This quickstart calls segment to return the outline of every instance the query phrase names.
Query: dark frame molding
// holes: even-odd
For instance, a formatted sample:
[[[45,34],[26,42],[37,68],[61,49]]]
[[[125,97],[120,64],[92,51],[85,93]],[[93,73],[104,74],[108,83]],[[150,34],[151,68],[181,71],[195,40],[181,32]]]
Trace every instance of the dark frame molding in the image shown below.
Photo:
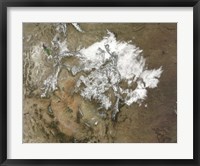
[[[199,83],[200,63],[199,59],[200,49],[200,0],[83,0],[56,0],[58,1],[52,0],[0,0],[0,165],[4,166],[11,165],[51,165],[153,165],[179,165],[196,166],[200,165],[200,120],[199,105],[198,103],[200,91],[199,87]],[[64,7],[62,6],[75,7],[141,7],[193,7],[193,42],[194,40],[193,49],[194,49],[193,56],[193,99],[194,97],[193,104],[193,129],[194,133],[193,138],[194,142],[193,147],[193,151],[194,159],[187,159],[183,160],[179,159],[161,160],[152,159],[152,160],[147,159],[143,160],[136,159],[122,160],[80,160],[44,160],[46,159],[27,160],[19,159],[21,160],[11,159],[7,159],[7,7]]]

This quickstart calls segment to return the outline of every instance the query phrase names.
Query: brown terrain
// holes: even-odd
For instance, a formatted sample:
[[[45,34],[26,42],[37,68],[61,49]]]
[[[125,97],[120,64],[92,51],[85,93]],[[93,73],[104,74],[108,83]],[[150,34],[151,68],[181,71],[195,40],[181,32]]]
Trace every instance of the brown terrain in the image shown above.
[[[39,43],[44,43],[49,46],[55,34],[55,29],[52,24],[36,23],[23,23],[23,62],[24,66],[23,75],[23,91],[24,96],[23,103],[23,143],[177,143],[177,115],[176,111],[177,99],[177,25],[173,23],[139,24],[140,23],[127,24],[100,23],[96,24],[84,23],[79,25],[86,33],[80,33],[71,25],[68,26],[67,36],[68,46],[70,50],[76,51],[80,45],[82,47],[87,47],[96,42],[101,40],[106,34],[107,29],[113,32],[116,36],[117,40],[126,41],[132,41],[143,50],[143,56],[146,60],[146,63],[150,69],[162,67],[163,71],[157,88],[153,89],[148,89],[148,96],[141,106],[133,103],[131,106],[123,106],[117,116],[115,121],[111,120],[111,111],[105,113],[97,110],[98,103],[94,102],[90,102],[84,99],[78,94],[73,93],[75,84],[78,77],[74,77],[66,69],[62,69],[59,75],[58,84],[58,90],[52,93],[46,98],[40,98],[41,90],[43,82],[53,70],[51,64],[46,64],[43,56],[38,57],[37,53],[33,56],[32,48]],[[76,64],[76,59],[63,59],[63,64],[66,61]]]

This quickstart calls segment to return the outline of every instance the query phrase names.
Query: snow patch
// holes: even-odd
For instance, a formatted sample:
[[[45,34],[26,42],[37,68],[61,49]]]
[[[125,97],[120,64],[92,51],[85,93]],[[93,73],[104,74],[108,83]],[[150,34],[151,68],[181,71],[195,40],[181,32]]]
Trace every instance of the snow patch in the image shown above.
[[[122,99],[126,105],[131,105],[132,103],[136,103],[141,104],[141,102],[147,98],[147,88],[156,88],[159,82],[158,78],[159,79],[163,71],[161,67],[157,69],[148,70],[146,66],[146,62],[142,54],[142,50],[138,47],[130,42],[121,41],[117,41],[117,40],[113,32],[107,31],[107,35],[101,41],[97,42],[86,48],[82,48],[79,55],[77,56],[80,60],[81,67],[77,68],[76,73],[80,71],[86,71],[92,72],[87,76],[81,76],[77,84],[78,89],[82,82],[85,87],[81,91],[81,96],[90,100],[93,99],[100,101],[102,107],[106,109],[110,108],[114,104],[109,97],[105,98],[105,92],[112,88],[116,97]],[[126,81],[128,85],[124,90],[119,84],[122,80]],[[136,83],[137,87],[133,90],[132,85]],[[125,93],[125,98],[121,97]]]

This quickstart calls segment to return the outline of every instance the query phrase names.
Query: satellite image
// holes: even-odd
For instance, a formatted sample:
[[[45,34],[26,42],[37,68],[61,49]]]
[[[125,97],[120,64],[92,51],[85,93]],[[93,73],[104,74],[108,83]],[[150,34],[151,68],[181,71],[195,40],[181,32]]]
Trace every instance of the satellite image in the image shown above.
[[[23,23],[23,137],[23,143],[177,143],[177,23]]]

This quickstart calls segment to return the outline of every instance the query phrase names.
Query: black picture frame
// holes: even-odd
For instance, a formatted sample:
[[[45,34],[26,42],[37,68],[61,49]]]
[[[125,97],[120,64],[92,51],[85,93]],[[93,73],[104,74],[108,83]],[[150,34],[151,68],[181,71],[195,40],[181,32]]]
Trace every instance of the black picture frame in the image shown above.
[[[199,0],[59,0],[55,1],[51,0],[1,0],[0,5],[0,72],[0,164],[3,165],[66,165],[167,165],[182,165],[195,166],[200,165],[200,142],[199,144],[200,136],[200,129],[199,96],[200,91],[199,88],[199,79],[200,63],[199,59],[200,49],[200,4]],[[86,159],[76,160],[54,160],[38,159],[34,160],[32,159],[28,160],[18,159],[20,160],[12,159],[7,159],[7,82],[7,16],[7,7],[65,7],[63,6],[70,7],[193,7],[193,23],[194,21],[193,30],[193,40],[194,42],[193,47],[194,51],[193,56],[194,61],[193,62],[193,88],[193,106],[194,104],[193,111],[193,131],[194,135],[193,136],[193,151],[194,159],[168,159],[170,160],[162,159],[143,159],[145,160],[137,159],[130,159],[126,160],[122,159],[116,160],[111,159],[93,160]]]

